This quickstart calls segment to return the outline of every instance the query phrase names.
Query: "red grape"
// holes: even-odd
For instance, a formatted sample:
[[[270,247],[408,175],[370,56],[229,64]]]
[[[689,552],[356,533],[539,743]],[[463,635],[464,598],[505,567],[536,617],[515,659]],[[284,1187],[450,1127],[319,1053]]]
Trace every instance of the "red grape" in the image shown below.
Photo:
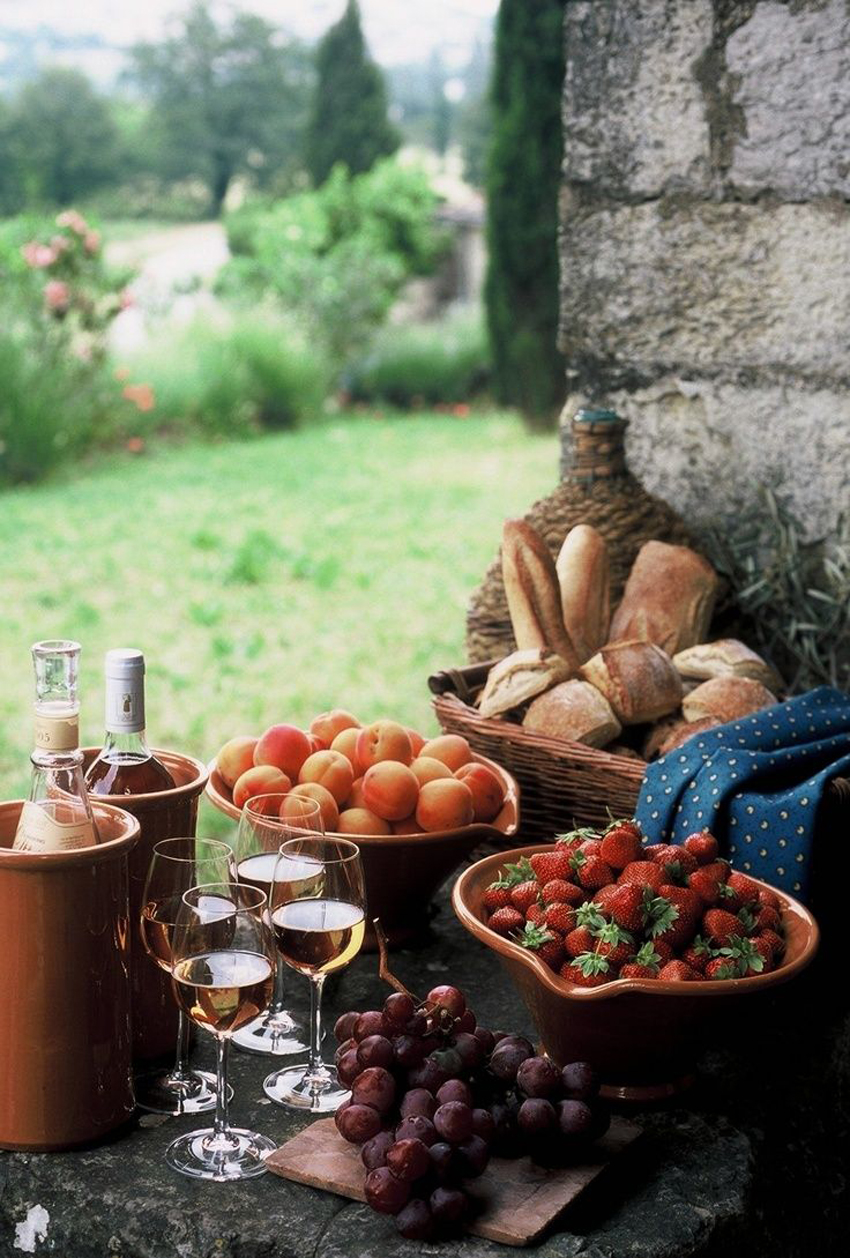
[[[475,1031],[477,1023],[475,1015],[471,1010],[467,1008],[457,1021],[456,1030],[471,1033]]]
[[[457,987],[445,985],[440,985],[431,989],[428,994],[426,1000],[428,1004],[432,1004],[447,1010],[453,1018],[460,1018],[466,1009],[466,999]]]
[[[383,1011],[384,1016],[394,1027],[403,1028],[414,1015],[416,1011],[415,1005],[410,996],[400,992],[392,992],[384,1002]]]
[[[395,1061],[404,1068],[411,1068],[421,1064],[426,1054],[426,1048],[423,1040],[406,1034],[402,1034],[393,1038],[392,1043]]]
[[[472,1069],[483,1061],[485,1053],[480,1041],[470,1032],[463,1031],[456,1034],[453,1047],[460,1059],[463,1069]]]
[[[398,1178],[411,1182],[425,1175],[431,1167],[431,1163],[428,1146],[419,1139],[412,1137],[396,1141],[386,1153],[386,1165]]]
[[[552,1095],[561,1088],[561,1072],[547,1057],[529,1057],[519,1065],[516,1078],[519,1090],[529,1097],[547,1097]]]
[[[394,1143],[394,1137],[392,1132],[384,1130],[379,1132],[365,1143],[361,1150],[361,1160],[367,1170],[373,1170],[386,1164],[386,1154],[388,1150]]]
[[[475,1108],[473,1111],[473,1133],[489,1143],[492,1141],[495,1135],[496,1127],[495,1121],[490,1111],[484,1108]]]
[[[397,1141],[412,1138],[418,1139],[429,1147],[437,1141],[437,1133],[432,1122],[423,1115],[412,1115],[403,1119],[396,1128],[395,1137]]]
[[[380,1167],[369,1172],[365,1179],[364,1187],[367,1203],[377,1212],[395,1215],[399,1213],[408,1201],[410,1193],[410,1185],[394,1176],[387,1167]]]
[[[434,1127],[441,1138],[454,1145],[462,1144],[471,1137],[473,1129],[472,1110],[470,1106],[462,1102],[456,1101],[451,1101],[439,1106],[434,1115],[433,1120]]]
[[[485,1054],[489,1054],[495,1046],[495,1040],[492,1032],[485,1028],[477,1026],[473,1033],[475,1037],[480,1043]]]
[[[482,1174],[489,1161],[490,1151],[486,1142],[476,1135],[472,1135],[469,1140],[458,1146],[456,1150],[461,1175],[465,1178],[472,1178]]]
[[[431,1235],[433,1228],[431,1213],[428,1204],[420,1199],[414,1199],[409,1201],[397,1215],[395,1221],[398,1232],[407,1239],[416,1240],[427,1240]]]
[[[369,1067],[356,1077],[352,1085],[352,1099],[355,1103],[371,1105],[381,1114],[388,1113],[395,1099],[396,1085],[393,1076],[382,1067]]]
[[[569,1099],[586,1101],[592,1099],[599,1093],[599,1079],[595,1070],[586,1062],[574,1062],[564,1066],[561,1072],[561,1076],[563,1087]]]
[[[348,1087],[350,1087],[354,1080],[361,1072],[361,1067],[356,1050],[350,1050],[341,1056],[336,1064],[338,1076],[341,1083]]]
[[[508,1041],[501,1041],[496,1046],[490,1058],[489,1067],[494,1075],[506,1083],[512,1083],[516,1080],[518,1069],[523,1062],[534,1054],[525,1045]]]
[[[335,1119],[337,1128],[344,1139],[351,1143],[362,1144],[378,1134],[381,1128],[381,1115],[370,1105],[353,1102],[342,1106],[336,1111]]]
[[[353,1037],[354,1029],[360,1015],[355,1011],[351,1011],[343,1014],[337,1019],[333,1029],[337,1040],[341,1043],[346,1040]]]
[[[433,1169],[439,1179],[443,1180],[449,1176],[454,1166],[453,1147],[446,1142],[437,1142],[430,1146],[429,1153]]]
[[[424,1014],[417,1012],[407,1021],[403,1028],[406,1034],[416,1037],[421,1037],[425,1035],[427,1030],[427,1020]]]
[[[382,1013],[378,1011],[367,1011],[359,1015],[354,1027],[353,1036],[359,1042],[372,1035],[386,1035],[388,1028]]]
[[[459,1055],[454,1048],[449,1047],[432,1054],[432,1058],[438,1066],[444,1073],[444,1078],[448,1079],[457,1076],[463,1070],[463,1064]]]
[[[393,1046],[390,1040],[381,1035],[371,1035],[360,1041],[357,1051],[357,1058],[362,1068],[375,1067],[391,1067],[395,1060]]]
[[[428,1201],[434,1221],[443,1225],[449,1225],[457,1223],[465,1213],[467,1204],[465,1196],[460,1190],[441,1186],[435,1189]]]
[[[503,1034],[500,1043],[505,1044],[513,1044],[521,1046],[527,1049],[529,1055],[534,1055],[534,1046],[526,1037],[511,1033]]]
[[[568,1099],[559,1102],[557,1106],[558,1117],[561,1130],[565,1135],[576,1136],[585,1136],[589,1134],[593,1126],[593,1114],[589,1106],[584,1101]]]
[[[352,1037],[349,1038],[341,1042],[338,1046],[335,1052],[335,1061],[338,1062],[345,1053],[352,1049],[357,1049],[357,1041]]]
[[[518,1124],[521,1130],[530,1135],[534,1135],[553,1130],[558,1126],[558,1115],[553,1105],[547,1100],[537,1097],[525,1099],[520,1107],[517,1118]]]
[[[415,1115],[420,1115],[431,1120],[437,1107],[437,1102],[432,1094],[424,1089],[414,1089],[409,1091],[403,1096],[400,1106],[400,1112],[402,1119]]]
[[[447,1079],[447,1075],[439,1066],[434,1059],[429,1057],[408,1072],[408,1083],[410,1088],[415,1089],[423,1088],[435,1094],[439,1088]]]
[[[471,1108],[473,1104],[472,1090],[466,1082],[455,1078],[447,1081],[437,1090],[436,1099],[439,1106],[451,1101],[461,1102]]]

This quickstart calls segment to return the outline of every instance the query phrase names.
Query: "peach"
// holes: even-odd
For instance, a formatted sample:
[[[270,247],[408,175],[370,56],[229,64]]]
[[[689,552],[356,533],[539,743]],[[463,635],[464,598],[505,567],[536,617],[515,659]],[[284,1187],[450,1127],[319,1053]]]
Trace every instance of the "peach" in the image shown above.
[[[416,807],[419,791],[418,780],[410,768],[395,761],[382,761],[368,768],[364,776],[362,789],[366,808],[388,821],[400,820],[410,815]]]
[[[293,780],[297,779],[301,766],[311,753],[311,746],[307,736],[300,728],[286,724],[278,724],[268,728],[261,737],[254,750],[254,761],[256,765],[269,764],[279,768]]]
[[[237,736],[225,743],[219,751],[216,760],[216,767],[226,785],[232,789],[239,777],[254,765],[254,753],[258,739],[248,736]]]
[[[407,732],[410,739],[414,758],[419,756],[425,744],[426,740],[423,736],[411,727],[407,727]]]
[[[341,709],[333,709],[315,716],[309,726],[310,733],[319,737],[323,742],[325,746],[331,747],[334,740],[343,730],[351,728],[357,729],[361,728],[361,722],[348,711]]]
[[[425,743],[418,755],[438,759],[448,766],[453,773],[459,768],[472,760],[472,750],[466,739],[461,736],[453,734],[446,734],[437,737]]]
[[[421,788],[416,813],[416,820],[423,830],[431,832],[458,828],[470,824],[474,817],[474,802],[472,792],[466,784],[455,778],[433,780]]]
[[[354,835],[388,835],[392,832],[390,824],[366,808],[348,808],[339,814],[338,833]]]
[[[363,791],[363,777],[361,776],[354,781],[347,803],[347,807],[364,808],[366,807]]]
[[[310,754],[314,754],[319,751],[328,749],[329,745],[325,741],[314,734],[308,732],[306,736],[310,745],[311,750]]]
[[[286,793],[291,789],[292,783],[288,776],[272,765],[258,765],[247,769],[237,780],[233,787],[232,794],[234,806],[241,809],[250,797],[272,793]]]
[[[423,832],[416,819],[415,813],[399,821],[392,822],[392,833],[395,835],[408,835],[421,834]]]
[[[413,759],[412,745],[406,729],[397,723],[389,720],[379,720],[360,730],[356,745],[356,753],[359,767],[363,773],[377,763],[387,761],[397,761],[408,767]]]
[[[331,794],[338,805],[342,804],[350,793],[354,778],[354,772],[348,759],[340,753],[332,750],[324,750],[309,756],[302,766],[299,775],[299,783],[315,782],[325,787]]]
[[[336,801],[327,788],[318,783],[310,782],[295,786],[281,805],[280,815],[283,820],[293,817],[297,814],[297,805],[294,801],[301,797],[313,798],[319,803],[322,822],[326,831],[334,831],[339,822],[339,811]]]
[[[419,783],[420,787],[433,780],[451,777],[453,772],[443,762],[431,757],[421,756],[414,760],[410,766]]]
[[[355,774],[360,772],[356,754],[356,746],[359,730],[353,727],[342,731],[334,738],[330,749],[343,755],[350,761]]]
[[[500,811],[504,802],[505,794],[501,781],[487,766],[474,762],[460,766],[456,773],[456,778],[465,783],[472,793],[474,805],[474,821],[489,822],[494,820]]]

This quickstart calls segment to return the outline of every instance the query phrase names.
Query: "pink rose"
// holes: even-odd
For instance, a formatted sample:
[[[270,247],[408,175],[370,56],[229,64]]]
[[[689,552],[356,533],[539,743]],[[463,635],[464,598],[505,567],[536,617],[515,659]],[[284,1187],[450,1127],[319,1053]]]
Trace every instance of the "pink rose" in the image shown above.
[[[45,268],[50,266],[56,261],[58,254],[51,246],[32,241],[22,246],[21,253],[28,265],[33,268]]]
[[[146,412],[152,410],[155,404],[155,398],[154,393],[150,385],[146,384],[140,384],[136,385],[127,385],[122,391],[122,396],[126,399],[134,403],[139,411]]]
[[[135,304],[135,299],[133,294],[128,288],[124,288],[118,295],[118,300],[120,309],[123,310],[133,307]]]
[[[59,227],[67,227],[82,237],[88,232],[88,226],[85,219],[78,211],[72,210],[62,211],[57,217],[56,222]]]
[[[51,280],[44,286],[43,293],[47,308],[58,314],[66,312],[70,304],[71,294],[68,284],[59,280]]]
[[[84,250],[90,255],[95,255],[98,251],[100,247],[101,239],[100,233],[94,230],[86,232],[84,239]]]

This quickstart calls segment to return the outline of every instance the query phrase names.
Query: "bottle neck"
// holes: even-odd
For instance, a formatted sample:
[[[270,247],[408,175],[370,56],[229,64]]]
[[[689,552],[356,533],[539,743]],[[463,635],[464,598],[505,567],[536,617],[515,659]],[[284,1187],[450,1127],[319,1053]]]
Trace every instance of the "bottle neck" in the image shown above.
[[[111,748],[117,751],[142,752],[145,756],[149,755],[145,734],[145,706],[144,673],[140,670],[120,677],[107,675],[105,697],[105,729],[104,750]]]
[[[100,755],[101,759],[111,760],[116,759],[138,761],[150,759],[152,753],[147,742],[145,730],[135,731],[112,731],[107,729],[105,734],[103,747]]]
[[[601,419],[585,418],[588,412],[580,413],[569,422],[561,425],[561,475],[575,483],[589,485],[599,481],[621,477],[627,474],[625,447],[625,432],[629,421],[620,417]]]

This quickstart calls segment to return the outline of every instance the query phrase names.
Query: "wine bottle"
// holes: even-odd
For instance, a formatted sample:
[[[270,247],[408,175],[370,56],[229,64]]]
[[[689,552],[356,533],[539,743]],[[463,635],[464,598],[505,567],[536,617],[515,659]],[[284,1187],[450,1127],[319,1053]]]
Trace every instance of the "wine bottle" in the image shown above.
[[[96,844],[99,840],[83,778],[83,757],[79,747],[79,704],[77,696],[77,679],[80,650],[79,643],[65,640],[52,640],[36,643],[32,648],[36,685],[35,712],[35,746],[31,756],[32,776],[29,798],[23,806],[13,846],[15,850],[39,853],[76,849]]]
[[[146,741],[144,680],[145,664],[142,652],[130,649],[117,649],[108,651],[105,658],[106,691],[105,708],[106,712],[104,745],[86,773],[86,784],[90,793],[97,795],[132,795],[150,793],[174,788],[175,782],[167,768],[153,755]]]

